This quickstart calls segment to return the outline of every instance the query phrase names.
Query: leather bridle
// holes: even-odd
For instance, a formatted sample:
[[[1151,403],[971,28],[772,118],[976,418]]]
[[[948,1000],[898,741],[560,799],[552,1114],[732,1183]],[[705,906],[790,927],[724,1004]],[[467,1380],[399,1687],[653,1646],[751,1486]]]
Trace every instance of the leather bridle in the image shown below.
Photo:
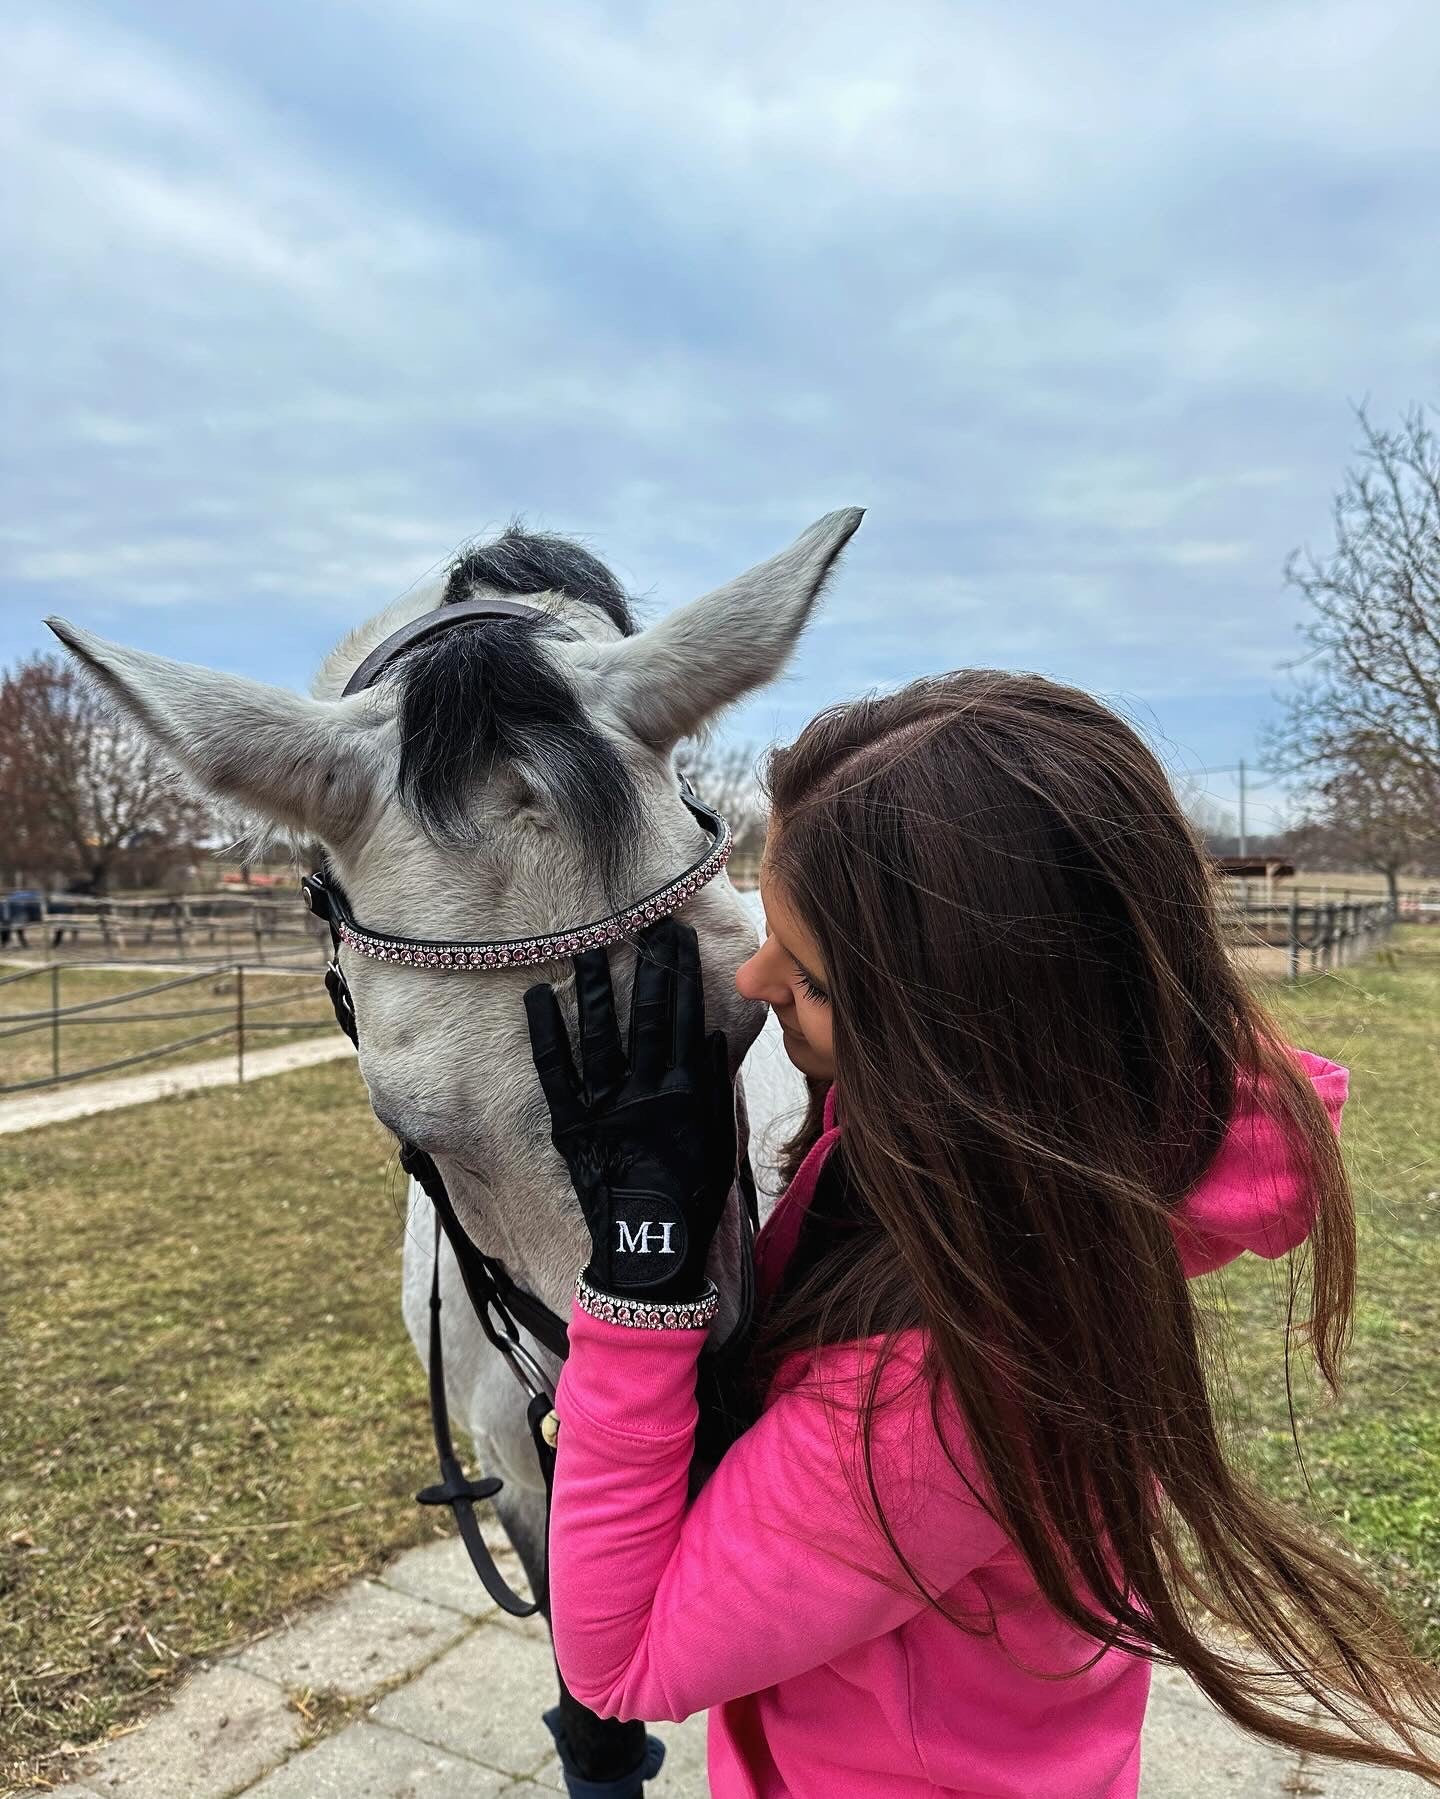
[[[557,1427],[551,1383],[521,1338],[521,1327],[561,1362],[568,1353],[568,1326],[553,1310],[516,1283],[500,1260],[482,1253],[463,1229],[434,1160],[413,1142],[401,1141],[400,1164],[432,1200],[436,1223],[429,1324],[429,1399],[440,1480],[416,1494],[421,1505],[449,1505],[475,1571],[492,1599],[512,1616],[528,1617],[546,1605],[543,1590],[529,1603],[511,1590],[485,1542],[473,1505],[502,1490],[498,1475],[469,1480],[453,1448],[444,1383],[439,1248],[448,1240],[481,1329],[526,1393],[528,1427],[549,1501],[553,1481]],[[713,840],[707,853],[667,884],[601,921],[525,938],[467,941],[416,939],[370,929],[355,921],[343,890],[325,860],[300,882],[305,903],[329,928],[332,947],[324,978],[338,1024],[359,1050],[356,1013],[340,959],[342,946],[379,960],[432,969],[474,971],[566,961],[581,950],[617,943],[677,909],[724,868],[732,843],[726,820],[699,800],[682,774],[680,798]],[[753,1312],[753,1237],[758,1224],[757,1199],[747,1153],[736,1172],[740,1192],[742,1304],[736,1327],[724,1344],[703,1356],[700,1455],[715,1460],[741,1425],[733,1395],[733,1373],[745,1350]],[[540,617],[530,605],[492,598],[442,605],[396,630],[366,655],[344,686],[342,698],[366,690],[408,650],[462,625],[490,619]]]

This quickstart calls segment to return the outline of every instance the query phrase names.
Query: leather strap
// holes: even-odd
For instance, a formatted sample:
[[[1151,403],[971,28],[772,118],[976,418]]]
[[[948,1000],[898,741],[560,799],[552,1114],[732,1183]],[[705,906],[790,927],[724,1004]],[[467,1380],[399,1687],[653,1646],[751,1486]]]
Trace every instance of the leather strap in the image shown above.
[[[451,1243],[468,1295],[489,1341],[504,1353],[513,1370],[523,1352],[515,1320],[561,1360],[569,1349],[565,1323],[539,1301],[518,1287],[501,1264],[483,1255],[463,1231],[433,1159],[413,1145],[401,1143],[401,1166],[421,1185],[435,1208],[436,1234],[430,1301],[428,1388],[432,1428],[440,1479],[416,1494],[419,1504],[449,1506],[474,1570],[490,1597],[512,1616],[527,1618],[543,1608],[544,1592],[528,1603],[513,1592],[501,1573],[474,1514],[475,1502],[495,1496],[504,1485],[498,1476],[469,1481],[453,1447],[445,1388],[440,1283],[441,1232]],[[312,876],[311,904],[330,924],[333,953],[324,978],[338,1025],[358,1050],[358,1031],[348,987],[338,961],[339,935],[326,905],[323,876]],[[553,1405],[553,1396],[545,1390],[532,1393],[526,1416],[546,1490],[547,1517],[555,1463],[554,1450],[543,1434],[543,1424]],[[521,1376],[531,1387],[528,1371]]]
[[[509,1615],[522,1618],[533,1615],[541,1608],[539,1599],[529,1603],[514,1593],[500,1572],[473,1511],[475,1502],[491,1498],[503,1488],[501,1479],[491,1476],[471,1483],[455,1453],[450,1432],[444,1381],[441,1324],[440,1266],[441,1220],[437,1211],[435,1250],[430,1302],[429,1359],[429,1389],[432,1424],[441,1475],[440,1482],[420,1490],[415,1497],[421,1505],[449,1505],[472,1565],[490,1597]]]
[[[349,697],[369,687],[390,662],[407,651],[462,624],[486,618],[515,617],[535,620],[547,617],[534,606],[498,598],[442,604],[404,625],[387,637],[363,659],[345,684],[341,697]]]

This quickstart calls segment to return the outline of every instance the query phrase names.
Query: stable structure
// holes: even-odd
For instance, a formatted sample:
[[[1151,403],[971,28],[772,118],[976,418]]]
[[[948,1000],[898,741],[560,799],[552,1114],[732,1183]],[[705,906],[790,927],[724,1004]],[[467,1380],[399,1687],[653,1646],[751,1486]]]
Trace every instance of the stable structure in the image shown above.
[[[1297,869],[1292,861],[1277,857],[1232,856],[1214,858],[1214,864],[1232,895],[1237,891],[1243,906],[1251,900],[1253,882],[1263,882],[1263,902],[1267,907],[1276,904],[1276,887],[1279,882],[1294,878]]]

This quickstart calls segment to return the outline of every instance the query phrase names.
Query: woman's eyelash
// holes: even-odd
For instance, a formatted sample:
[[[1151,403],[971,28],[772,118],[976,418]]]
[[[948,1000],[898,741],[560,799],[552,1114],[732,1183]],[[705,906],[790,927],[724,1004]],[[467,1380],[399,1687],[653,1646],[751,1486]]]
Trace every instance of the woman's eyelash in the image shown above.
[[[811,999],[821,1003],[828,1003],[830,995],[816,983],[806,970],[800,968],[798,978],[802,988]]]

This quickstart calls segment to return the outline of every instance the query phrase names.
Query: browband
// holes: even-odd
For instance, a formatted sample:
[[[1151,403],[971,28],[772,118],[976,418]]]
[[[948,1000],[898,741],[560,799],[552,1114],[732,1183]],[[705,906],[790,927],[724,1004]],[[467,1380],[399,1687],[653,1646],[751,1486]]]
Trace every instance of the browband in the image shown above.
[[[324,875],[308,875],[300,882],[307,905],[317,916],[332,921],[342,941],[357,952],[381,961],[421,968],[467,970],[534,966],[568,959],[586,949],[609,947],[675,911],[724,869],[734,841],[728,823],[688,791],[681,791],[684,804],[714,838],[706,854],[674,880],[626,908],[594,922],[532,937],[474,941],[416,939],[366,929],[352,917],[338,884]]]

